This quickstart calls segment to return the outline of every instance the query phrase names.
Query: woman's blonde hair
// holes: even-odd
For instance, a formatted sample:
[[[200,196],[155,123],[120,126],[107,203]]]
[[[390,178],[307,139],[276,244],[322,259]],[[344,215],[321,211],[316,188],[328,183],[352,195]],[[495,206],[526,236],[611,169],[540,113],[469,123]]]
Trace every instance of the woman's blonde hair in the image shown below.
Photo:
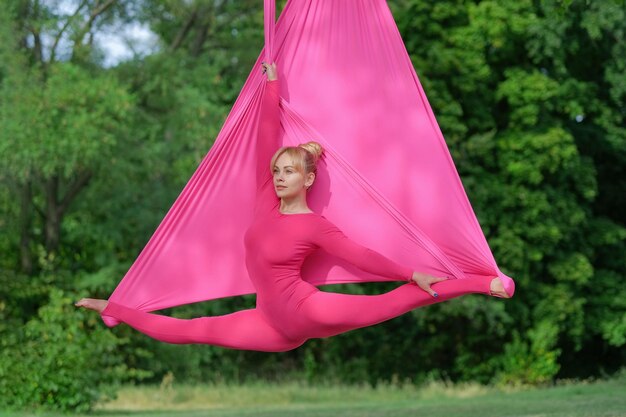
[[[278,158],[284,153],[285,153],[293,160],[294,168],[304,176],[312,172],[317,175],[317,162],[323,155],[324,151],[323,147],[318,142],[310,141],[296,146],[284,146],[278,149],[271,160],[270,167],[270,171],[273,172],[274,167]]]

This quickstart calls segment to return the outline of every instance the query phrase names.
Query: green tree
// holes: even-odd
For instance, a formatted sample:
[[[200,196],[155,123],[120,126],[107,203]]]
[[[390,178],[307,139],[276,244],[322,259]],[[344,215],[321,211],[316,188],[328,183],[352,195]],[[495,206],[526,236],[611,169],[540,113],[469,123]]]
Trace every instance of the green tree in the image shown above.
[[[517,297],[506,304],[511,331],[473,346],[472,351],[490,351],[495,365],[489,373],[498,371],[503,379],[537,383],[557,375],[561,365],[566,367],[564,374],[582,374],[590,370],[576,369],[587,345],[596,345],[599,336],[606,348],[624,345],[616,335],[623,331],[624,290],[615,277],[624,275],[624,265],[617,260],[624,251],[624,219],[615,206],[623,203],[626,138],[624,131],[623,55],[624,11],[617,2],[559,2],[446,1],[442,2],[398,1],[395,14],[408,50],[419,73],[463,181],[499,265],[519,279]],[[512,350],[527,356],[516,367],[507,357]],[[477,369],[467,365],[467,355],[461,355],[462,369]],[[492,340],[500,340],[506,348],[502,352]],[[543,342],[541,353],[534,347]],[[538,371],[522,372],[536,366]],[[595,365],[604,366],[598,357]]]

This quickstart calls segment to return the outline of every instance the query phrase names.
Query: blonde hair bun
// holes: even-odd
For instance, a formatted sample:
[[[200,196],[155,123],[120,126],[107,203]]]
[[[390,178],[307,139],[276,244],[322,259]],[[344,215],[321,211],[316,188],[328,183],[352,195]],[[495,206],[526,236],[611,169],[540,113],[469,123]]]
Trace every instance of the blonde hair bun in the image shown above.
[[[308,141],[310,142],[303,143],[298,145],[298,146],[303,148],[313,155],[314,159],[315,163],[316,162],[320,159],[324,152],[324,150],[322,146],[317,142],[313,141]]]

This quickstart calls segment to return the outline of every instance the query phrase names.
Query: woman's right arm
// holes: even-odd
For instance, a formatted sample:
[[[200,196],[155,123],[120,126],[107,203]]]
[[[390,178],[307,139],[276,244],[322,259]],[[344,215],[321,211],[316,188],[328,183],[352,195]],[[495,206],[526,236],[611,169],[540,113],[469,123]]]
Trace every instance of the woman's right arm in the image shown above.
[[[272,179],[272,175],[270,169],[270,163],[273,155],[279,147],[278,141],[280,124],[279,101],[279,81],[277,80],[268,80],[265,86],[262,100],[259,127],[257,139],[257,164],[256,168],[257,190],[259,190],[267,181]]]
[[[275,63],[269,65],[263,61],[263,72],[267,74],[267,82],[265,83],[261,105],[260,118],[258,129],[256,153],[256,178],[257,204],[262,203],[274,204],[278,198],[273,186],[273,176],[270,166],[271,159],[273,155],[279,147],[279,139],[280,119],[279,104],[280,100],[279,91],[279,83]]]

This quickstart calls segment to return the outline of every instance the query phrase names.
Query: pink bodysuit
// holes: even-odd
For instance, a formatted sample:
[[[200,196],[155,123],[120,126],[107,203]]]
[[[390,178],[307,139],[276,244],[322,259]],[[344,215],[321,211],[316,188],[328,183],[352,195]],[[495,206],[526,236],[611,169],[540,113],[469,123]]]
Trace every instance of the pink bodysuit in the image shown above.
[[[283,214],[279,211],[280,201],[274,189],[273,178],[269,165],[272,156],[279,147],[279,80],[266,82],[263,98],[257,148],[257,190],[254,220],[245,234],[246,266],[257,293],[256,308],[244,310],[220,316],[181,319],[135,310],[110,301],[101,314],[114,317],[151,337],[169,343],[203,343],[235,349],[279,352],[293,349],[303,344],[307,339],[329,337],[351,330],[379,323],[401,315],[413,309],[470,293],[489,294],[491,277],[475,279],[450,279],[430,286],[439,294],[436,299],[411,281],[412,269],[398,264],[376,252],[354,242],[323,216],[316,213]],[[301,278],[300,269],[307,256],[317,250],[324,250],[349,262],[365,271],[407,282],[391,291],[378,295],[354,295],[321,291]]]

